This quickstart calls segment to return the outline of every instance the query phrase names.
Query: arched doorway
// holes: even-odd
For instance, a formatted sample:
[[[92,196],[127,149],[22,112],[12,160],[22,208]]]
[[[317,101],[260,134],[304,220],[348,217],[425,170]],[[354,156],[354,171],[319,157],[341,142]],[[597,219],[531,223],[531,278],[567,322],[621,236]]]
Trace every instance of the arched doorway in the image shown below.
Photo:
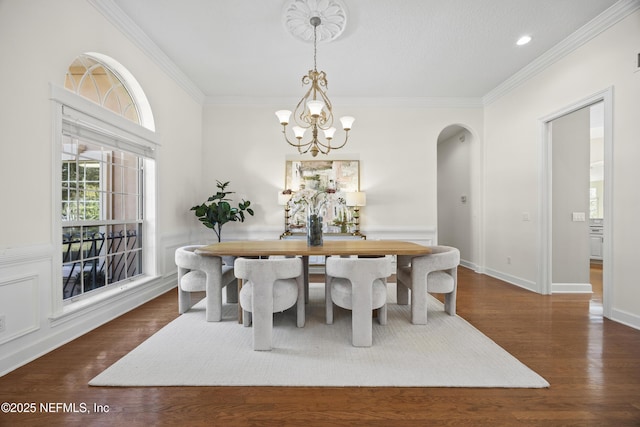
[[[476,223],[477,189],[477,177],[473,176],[476,170],[473,166],[474,162],[474,133],[464,125],[454,124],[444,128],[438,136],[437,147],[437,181],[438,219],[437,238],[438,244],[456,247],[461,251],[461,264],[477,271],[476,259],[477,229]]]

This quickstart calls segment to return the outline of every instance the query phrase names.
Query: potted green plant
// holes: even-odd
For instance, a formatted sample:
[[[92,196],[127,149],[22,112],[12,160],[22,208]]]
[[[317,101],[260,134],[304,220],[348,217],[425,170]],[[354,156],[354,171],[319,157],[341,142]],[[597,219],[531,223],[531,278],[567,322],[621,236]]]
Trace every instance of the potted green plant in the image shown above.
[[[222,183],[217,180],[217,186],[218,190],[215,194],[208,198],[207,202],[195,206],[189,209],[195,211],[196,216],[206,227],[211,229],[215,232],[219,243],[221,240],[221,231],[224,224],[232,221],[241,222],[245,222],[245,212],[252,216],[254,215],[254,211],[249,207],[252,202],[243,200],[238,205],[238,207],[232,207],[230,203],[231,199],[227,198],[228,195],[235,193],[230,191],[226,191],[229,181]]]

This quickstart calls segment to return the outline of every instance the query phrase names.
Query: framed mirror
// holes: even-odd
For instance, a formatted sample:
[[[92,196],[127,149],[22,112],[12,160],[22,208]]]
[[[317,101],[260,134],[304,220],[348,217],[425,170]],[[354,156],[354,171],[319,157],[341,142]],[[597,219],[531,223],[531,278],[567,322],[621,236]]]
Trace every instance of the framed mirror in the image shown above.
[[[354,226],[353,215],[351,211],[346,205],[346,193],[359,191],[359,177],[360,173],[358,160],[287,160],[285,170],[285,189],[292,192],[292,198],[286,206],[289,210],[286,214],[288,227],[288,231],[294,234],[301,234],[306,233],[306,217],[307,213],[306,202],[316,195],[317,200],[323,199],[323,232],[329,234],[343,234],[352,233]]]

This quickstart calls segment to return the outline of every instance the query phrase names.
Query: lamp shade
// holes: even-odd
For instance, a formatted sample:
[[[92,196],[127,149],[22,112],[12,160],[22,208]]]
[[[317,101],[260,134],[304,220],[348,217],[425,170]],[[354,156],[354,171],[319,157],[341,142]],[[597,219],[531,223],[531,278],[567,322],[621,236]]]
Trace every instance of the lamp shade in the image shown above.
[[[296,126],[292,128],[292,129],[294,133],[295,137],[300,139],[303,137],[306,130],[307,129],[297,126]]]
[[[358,191],[360,192],[350,192],[346,193],[346,198],[345,196],[347,206],[353,206],[355,207],[366,206],[366,192],[362,192]]]
[[[324,106],[323,102],[319,100],[312,100],[307,102],[307,106],[311,115],[314,116],[319,116],[321,113]]]
[[[332,139],[336,131],[336,128],[332,127],[329,128],[325,130],[324,131],[325,138],[330,139]]]
[[[340,120],[341,122],[344,130],[350,130],[352,127],[353,123],[355,120],[355,118],[351,116],[344,116],[340,118]]]
[[[275,112],[275,113],[279,120],[282,125],[287,124],[289,123],[289,119],[291,115],[291,111],[287,110],[279,110]]]

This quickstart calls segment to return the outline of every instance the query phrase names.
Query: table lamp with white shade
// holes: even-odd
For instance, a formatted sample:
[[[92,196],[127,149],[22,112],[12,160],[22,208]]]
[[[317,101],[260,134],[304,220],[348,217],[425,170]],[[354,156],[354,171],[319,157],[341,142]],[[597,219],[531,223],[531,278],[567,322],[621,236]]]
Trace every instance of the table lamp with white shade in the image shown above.
[[[360,229],[360,219],[359,208],[365,206],[366,206],[366,193],[361,191],[355,192],[347,192],[345,197],[346,205],[354,208],[354,212],[353,216],[355,224],[355,229],[353,235],[357,236],[361,236]]]

